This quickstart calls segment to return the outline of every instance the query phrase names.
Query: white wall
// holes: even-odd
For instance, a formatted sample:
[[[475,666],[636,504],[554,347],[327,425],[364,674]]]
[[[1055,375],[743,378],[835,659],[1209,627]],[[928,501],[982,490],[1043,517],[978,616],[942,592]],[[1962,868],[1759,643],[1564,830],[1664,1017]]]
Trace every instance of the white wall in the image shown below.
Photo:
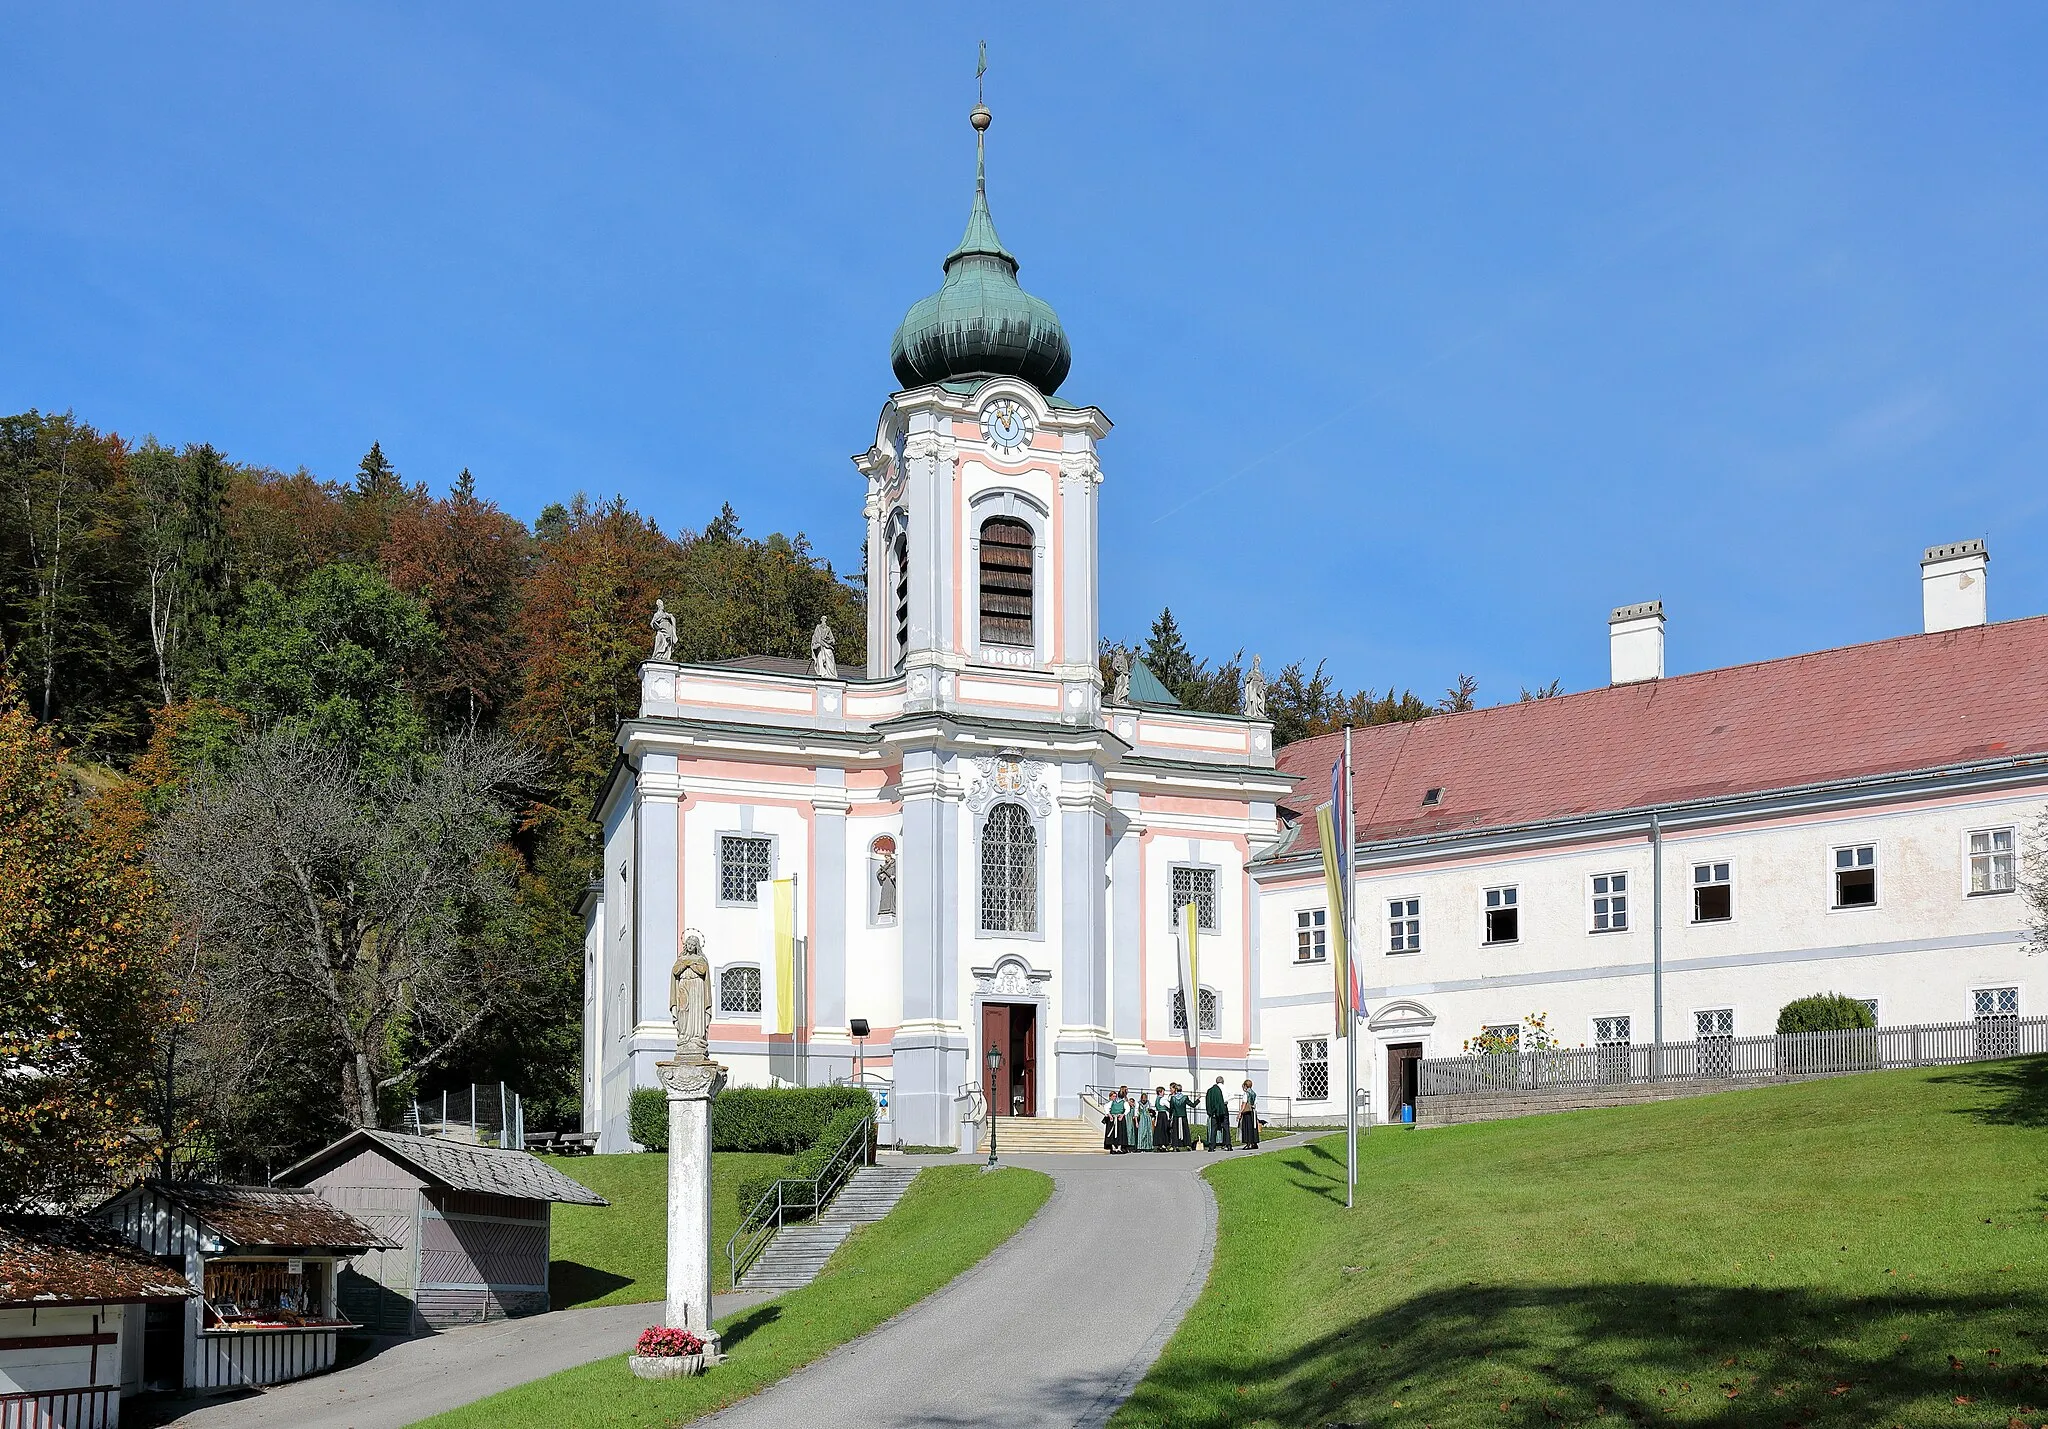
[[[124,1344],[116,1343],[95,1347],[86,1345],[0,1349],[0,1393],[29,1392],[121,1384]],[[125,1307],[92,1305],[0,1310],[0,1340],[29,1340],[94,1334],[121,1335]],[[139,1341],[133,1348],[140,1355]]]

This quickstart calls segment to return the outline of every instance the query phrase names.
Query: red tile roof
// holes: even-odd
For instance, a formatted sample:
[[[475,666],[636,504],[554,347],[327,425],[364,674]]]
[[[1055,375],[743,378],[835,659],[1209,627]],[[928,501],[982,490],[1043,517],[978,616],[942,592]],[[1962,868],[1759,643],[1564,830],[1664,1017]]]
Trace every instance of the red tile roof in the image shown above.
[[[1955,631],[1919,635],[1354,731],[1354,799],[1359,839],[1368,842],[1476,830],[2048,752],[2048,615]],[[1299,780],[1287,808],[1305,814],[1324,801],[1343,734],[1298,741],[1278,751],[1276,763]],[[1313,850],[1313,822],[1303,818],[1270,857]],[[1441,804],[1424,807],[1425,793],[1442,787]]]

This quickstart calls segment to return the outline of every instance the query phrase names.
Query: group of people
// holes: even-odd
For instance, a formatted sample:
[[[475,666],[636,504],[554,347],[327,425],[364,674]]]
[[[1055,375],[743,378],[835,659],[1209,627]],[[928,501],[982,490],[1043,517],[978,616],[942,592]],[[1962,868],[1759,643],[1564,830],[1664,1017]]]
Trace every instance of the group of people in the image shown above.
[[[1119,1087],[1103,1116],[1104,1148],[1114,1154],[1136,1151],[1234,1150],[1230,1110],[1223,1077],[1219,1075],[1203,1096],[1200,1108],[1206,1119],[1206,1128],[1199,1131],[1191,1124],[1196,1100],[1176,1082],[1138,1093],[1134,1101],[1127,1086]],[[1238,1142],[1246,1149],[1256,1149],[1259,1138],[1255,1088],[1248,1078],[1242,1084],[1237,1115]]]

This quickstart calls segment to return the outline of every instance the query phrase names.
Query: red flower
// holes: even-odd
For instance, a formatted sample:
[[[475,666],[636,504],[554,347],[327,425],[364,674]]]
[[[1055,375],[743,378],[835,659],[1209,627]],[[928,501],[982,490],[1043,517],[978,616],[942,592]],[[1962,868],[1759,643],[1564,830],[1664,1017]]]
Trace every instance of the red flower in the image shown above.
[[[685,1329],[656,1326],[643,1331],[636,1344],[636,1353],[643,1357],[677,1357],[702,1353],[704,1349],[704,1341]]]

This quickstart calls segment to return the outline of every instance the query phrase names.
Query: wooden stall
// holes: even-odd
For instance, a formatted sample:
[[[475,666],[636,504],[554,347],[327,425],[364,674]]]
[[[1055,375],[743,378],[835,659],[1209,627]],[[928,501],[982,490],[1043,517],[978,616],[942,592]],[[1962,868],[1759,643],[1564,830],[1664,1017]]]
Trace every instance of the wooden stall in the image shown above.
[[[201,1392],[281,1383],[333,1368],[341,1331],[360,1328],[338,1308],[337,1275],[345,1258],[387,1247],[383,1238],[306,1189],[172,1181],[145,1183],[102,1206],[93,1217],[139,1249],[183,1270],[186,1283],[197,1292],[180,1326],[179,1387]]]
[[[70,1429],[112,1429],[118,1425],[121,1396],[147,1386],[144,1329],[150,1310],[175,1307],[194,1293],[181,1274],[151,1259],[104,1228],[70,1216],[0,1216],[0,1429],[34,1429],[58,1424]]]
[[[310,1188],[375,1231],[392,1248],[359,1256],[341,1275],[338,1305],[350,1318],[387,1333],[406,1333],[545,1311],[549,1306],[547,1280],[552,1204],[607,1205],[603,1198],[524,1151],[384,1131],[358,1130],[281,1174],[280,1182]]]

